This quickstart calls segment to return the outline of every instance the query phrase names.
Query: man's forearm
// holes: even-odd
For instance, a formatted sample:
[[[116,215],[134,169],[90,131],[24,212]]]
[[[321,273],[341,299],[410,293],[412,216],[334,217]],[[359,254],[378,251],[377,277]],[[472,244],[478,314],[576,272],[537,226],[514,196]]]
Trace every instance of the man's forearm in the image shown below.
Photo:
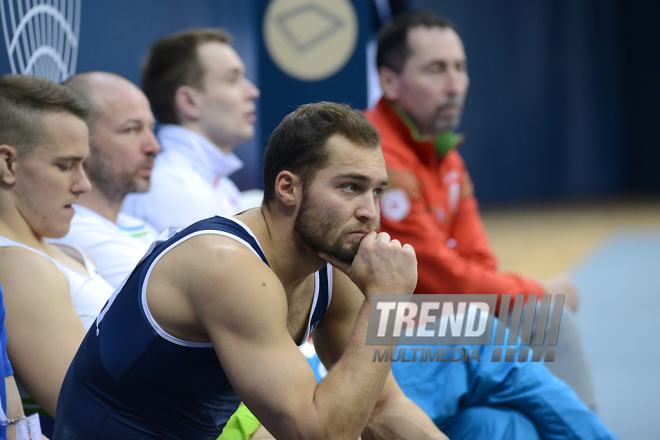
[[[14,375],[5,377],[5,383],[7,407],[6,415],[8,419],[18,419],[24,417],[24,412],[21,399],[15,382]],[[7,439],[12,440],[16,438],[16,424],[11,424],[7,426]]]
[[[447,440],[446,436],[440,432],[429,417],[416,405],[409,399],[405,397],[396,397],[381,403],[376,407],[370,420],[361,437],[364,440]]]
[[[372,363],[373,347],[366,347],[364,343],[366,336],[371,305],[370,301],[366,300],[359,313],[350,339],[347,348],[339,362],[332,369],[317,389],[316,403],[318,411],[340,420],[352,421],[344,426],[337,426],[342,431],[346,428],[351,429],[349,425],[362,425],[357,428],[357,434],[367,421],[378,398],[381,393],[390,370],[389,362]]]

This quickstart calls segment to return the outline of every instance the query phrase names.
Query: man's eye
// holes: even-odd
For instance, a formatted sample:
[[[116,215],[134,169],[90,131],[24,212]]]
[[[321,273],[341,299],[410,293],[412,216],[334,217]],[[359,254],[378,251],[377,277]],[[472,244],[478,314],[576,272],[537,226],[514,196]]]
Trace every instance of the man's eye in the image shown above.
[[[427,71],[434,74],[443,73],[447,70],[447,65],[443,63],[434,63],[427,68]]]
[[[342,189],[348,192],[353,192],[357,190],[357,186],[354,184],[347,184],[342,186]]]
[[[382,194],[384,190],[382,189],[376,189],[373,191],[374,197],[379,198]]]
[[[64,172],[71,171],[73,168],[73,164],[57,164],[57,166],[59,170]]]

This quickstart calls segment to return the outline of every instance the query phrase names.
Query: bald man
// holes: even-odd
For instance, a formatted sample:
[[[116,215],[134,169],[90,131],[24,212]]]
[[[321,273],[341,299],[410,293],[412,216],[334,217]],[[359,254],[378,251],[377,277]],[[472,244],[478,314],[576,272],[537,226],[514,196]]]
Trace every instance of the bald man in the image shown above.
[[[75,91],[90,106],[90,115],[87,120],[91,154],[83,166],[92,184],[92,190],[80,197],[69,233],[57,242],[80,247],[90,254],[99,267],[104,278],[116,288],[135,266],[157,235],[156,231],[145,222],[120,212],[125,197],[131,193],[143,193],[150,190],[154,158],[161,149],[153,131],[155,123],[148,99],[136,85],[123,77],[109,72],[86,72],[74,76],[65,82],[66,86]]]

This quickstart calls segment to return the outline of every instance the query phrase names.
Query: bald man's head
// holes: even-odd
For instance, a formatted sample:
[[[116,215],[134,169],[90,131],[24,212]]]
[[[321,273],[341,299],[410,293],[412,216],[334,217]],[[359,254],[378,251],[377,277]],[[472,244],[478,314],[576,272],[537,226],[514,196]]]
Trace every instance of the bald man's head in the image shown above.
[[[92,183],[108,200],[121,201],[128,193],[149,191],[150,185],[150,178],[155,156],[160,148],[153,132],[155,121],[147,98],[137,86],[122,76],[107,72],[85,72],[72,77],[63,84],[76,92],[90,106],[90,116],[87,121],[90,134],[90,155],[84,166]]]
[[[136,85],[126,78],[120,75],[111,72],[95,71],[90,71],[77,74],[66,80],[63,84],[72,90],[85,101],[90,108],[90,112],[87,121],[90,132],[94,129],[95,123],[102,113],[107,110],[105,106],[108,97],[112,98],[112,94],[117,91],[130,90],[134,90],[142,93]]]

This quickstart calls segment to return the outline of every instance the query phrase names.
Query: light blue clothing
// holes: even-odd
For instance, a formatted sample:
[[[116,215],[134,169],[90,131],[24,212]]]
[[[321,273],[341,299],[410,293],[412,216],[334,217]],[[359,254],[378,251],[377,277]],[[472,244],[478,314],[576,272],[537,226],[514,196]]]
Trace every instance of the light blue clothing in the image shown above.
[[[615,435],[605,427],[597,415],[587,408],[568,385],[551,374],[542,362],[491,362],[494,345],[483,346],[459,346],[464,352],[468,350],[471,356],[477,349],[480,360],[449,362],[420,361],[422,352],[417,351],[416,362],[392,362],[392,372],[402,391],[423,410],[444,433],[453,439],[469,440],[474,439],[523,440],[577,440],[616,439]],[[407,360],[413,360],[412,349],[430,349],[432,354],[437,349],[456,347],[426,346],[400,346],[398,355]],[[320,362],[315,353],[304,353],[318,378],[322,380],[319,367]],[[515,360],[519,356],[517,346]],[[402,356],[403,348],[408,352]],[[494,329],[498,325],[495,318]],[[508,339],[508,330],[504,340]]]
[[[487,407],[472,407],[462,410],[440,426],[441,431],[453,439],[495,439],[538,440],[542,438],[533,422],[527,417],[518,411],[507,408]]]
[[[472,346],[459,348],[479,351],[481,361],[462,362],[396,362],[392,364],[392,371],[397,382],[406,395],[424,410],[439,428],[451,438],[468,439],[531,439],[538,438],[546,440],[589,439],[615,439],[614,434],[605,427],[596,414],[587,408],[568,385],[551,374],[542,362],[491,362],[493,345],[476,347]],[[415,346],[415,348],[429,348],[435,350],[438,346],[427,347]]]

